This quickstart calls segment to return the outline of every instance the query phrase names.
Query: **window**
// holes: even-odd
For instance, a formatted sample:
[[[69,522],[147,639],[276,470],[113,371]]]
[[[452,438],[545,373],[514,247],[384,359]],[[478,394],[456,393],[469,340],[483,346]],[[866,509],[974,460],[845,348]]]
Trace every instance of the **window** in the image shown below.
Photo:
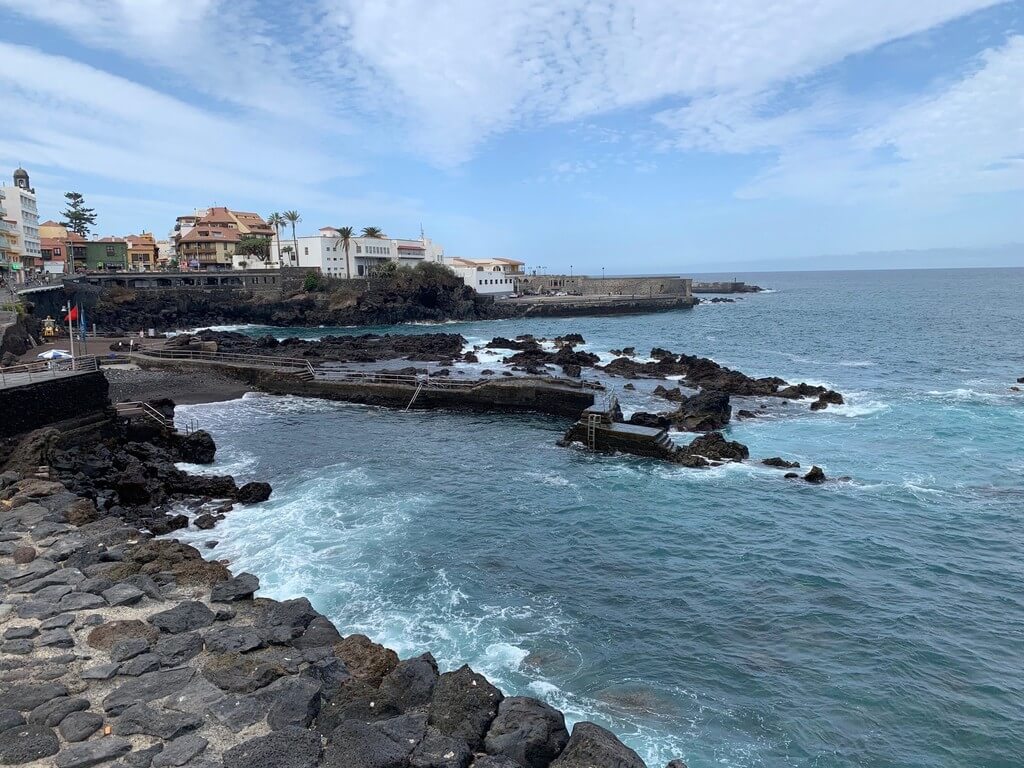
[[[356,247],[356,251],[357,253],[361,253],[362,252],[362,248],[361,245],[357,244]]]
[[[308,247],[304,247],[304,255],[309,255],[309,251]]]
[[[360,277],[364,275],[364,266],[362,265],[358,265],[358,274]]]
[[[109,256],[113,256],[115,250],[113,245],[107,245],[105,248],[106,255]]]

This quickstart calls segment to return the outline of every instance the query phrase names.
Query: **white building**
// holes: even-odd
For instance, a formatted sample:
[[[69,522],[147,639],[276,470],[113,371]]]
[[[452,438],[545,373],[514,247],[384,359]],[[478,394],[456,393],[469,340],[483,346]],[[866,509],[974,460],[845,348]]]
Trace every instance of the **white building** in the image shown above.
[[[13,185],[6,185],[0,188],[5,198],[6,219],[9,230],[11,223],[17,237],[20,254],[17,261],[10,261],[11,271],[22,273],[42,257],[37,202],[35,191],[30,186],[28,173],[20,166],[13,174]]]
[[[349,238],[347,255],[341,236],[337,229],[330,227],[320,228],[318,235],[297,237],[297,243],[282,233],[279,243],[275,240],[271,246],[271,261],[311,268],[320,268],[322,275],[343,279],[367,277],[386,262],[394,262],[401,266],[412,266],[425,262],[443,263],[444,258],[443,247],[422,235],[420,239],[407,239],[356,237]],[[288,248],[293,250],[297,247],[297,262],[289,257]]]
[[[523,268],[524,262],[504,258],[482,259],[469,259],[458,257],[445,258],[444,263],[470,287],[483,295],[488,295],[497,297],[508,296],[516,292],[518,287],[518,278],[524,274]]]

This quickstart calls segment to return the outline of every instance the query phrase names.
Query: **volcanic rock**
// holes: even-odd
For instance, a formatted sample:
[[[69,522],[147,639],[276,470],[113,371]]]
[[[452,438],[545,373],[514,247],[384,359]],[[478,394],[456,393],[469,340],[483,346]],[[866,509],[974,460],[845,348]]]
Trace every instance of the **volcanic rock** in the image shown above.
[[[457,670],[440,675],[435,687],[428,713],[430,725],[447,735],[464,739],[472,750],[478,751],[483,748],[484,737],[490,724],[496,716],[503,694],[481,675],[475,672],[466,664]]]
[[[565,748],[557,759],[551,763],[551,768],[593,768],[598,765],[607,768],[646,768],[645,764],[635,752],[624,745],[610,732],[590,722],[579,722],[573,727],[572,734]]]
[[[530,697],[511,697],[503,700],[499,706],[498,715],[492,723],[485,737],[485,748],[489,755],[504,755],[514,759],[525,768],[545,768],[562,751],[569,739],[562,713],[544,703]]]

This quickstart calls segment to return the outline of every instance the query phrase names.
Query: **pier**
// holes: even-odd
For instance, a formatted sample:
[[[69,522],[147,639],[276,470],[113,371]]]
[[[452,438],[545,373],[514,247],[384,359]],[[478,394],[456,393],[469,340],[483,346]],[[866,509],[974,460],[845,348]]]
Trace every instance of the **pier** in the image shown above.
[[[625,423],[621,420],[621,413],[615,393],[607,393],[591,406],[585,409],[580,418],[567,432],[561,441],[561,445],[580,443],[591,451],[606,453],[625,453],[676,462],[683,451],[669,438],[667,430]]]
[[[596,394],[605,391],[601,384],[575,379],[559,379],[541,376],[516,376],[473,379],[465,379],[427,373],[410,374],[327,363],[314,364],[308,359],[184,349],[152,348],[129,355],[130,359],[143,367],[192,368],[215,367],[263,392],[384,406],[407,410],[433,408],[507,412],[534,412],[574,418],[594,404]]]

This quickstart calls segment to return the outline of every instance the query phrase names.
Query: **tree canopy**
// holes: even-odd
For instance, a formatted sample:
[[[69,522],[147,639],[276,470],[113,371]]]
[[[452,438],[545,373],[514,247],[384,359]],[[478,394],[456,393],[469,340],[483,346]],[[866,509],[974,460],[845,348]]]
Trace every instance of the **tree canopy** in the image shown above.
[[[83,237],[88,237],[92,226],[96,224],[96,215],[94,209],[85,206],[84,196],[77,192],[69,192],[64,195],[67,201],[67,209],[62,211],[63,223],[69,230]]]

